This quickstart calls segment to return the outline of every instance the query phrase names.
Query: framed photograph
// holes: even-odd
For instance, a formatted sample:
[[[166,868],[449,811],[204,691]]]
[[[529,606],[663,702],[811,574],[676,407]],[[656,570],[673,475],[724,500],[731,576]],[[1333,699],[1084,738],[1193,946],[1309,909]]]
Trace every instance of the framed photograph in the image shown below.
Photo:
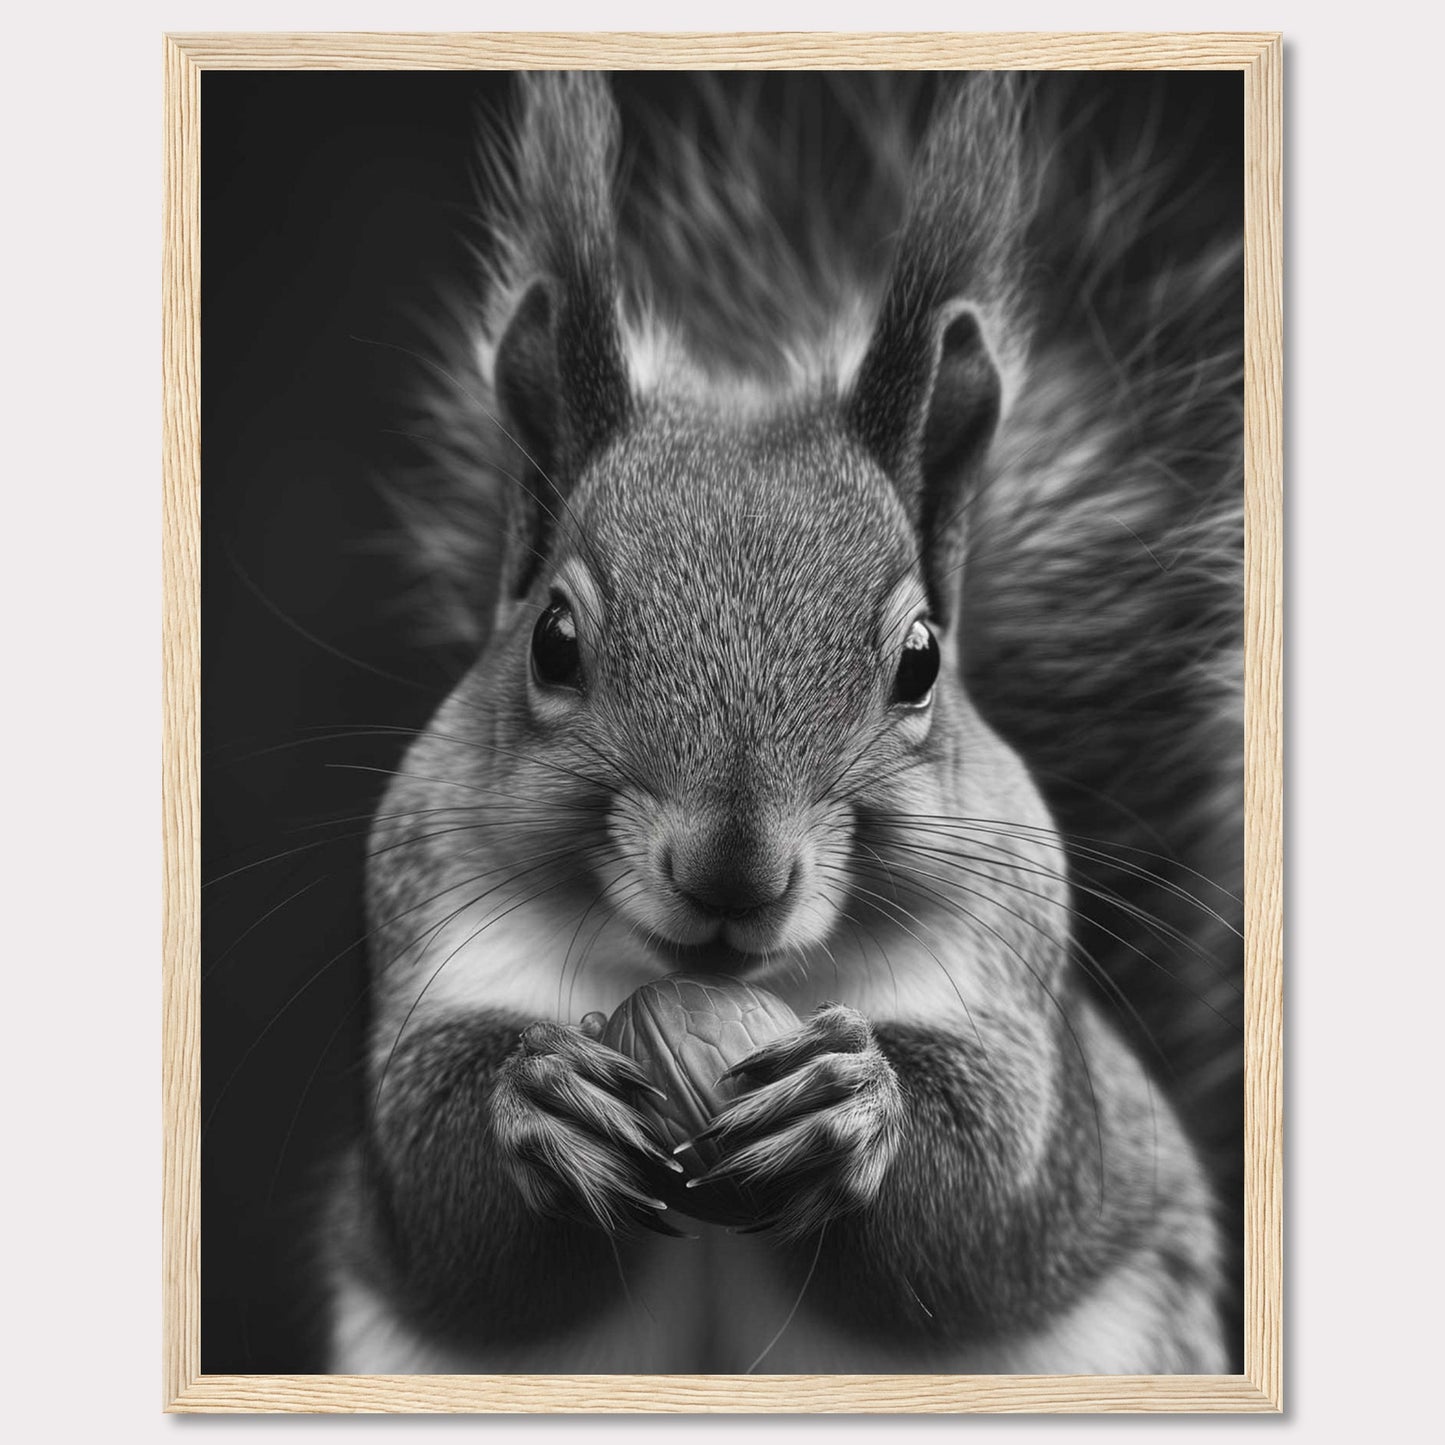
[[[219,35],[165,37],[165,1407],[168,1411],[644,1412],[1277,1411],[1281,1406],[1281,41],[1276,34]]]

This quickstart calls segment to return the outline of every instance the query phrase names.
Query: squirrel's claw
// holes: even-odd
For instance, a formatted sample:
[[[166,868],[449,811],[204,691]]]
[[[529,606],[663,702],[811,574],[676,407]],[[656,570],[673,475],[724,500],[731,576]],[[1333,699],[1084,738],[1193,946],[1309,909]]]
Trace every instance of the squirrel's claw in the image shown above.
[[[825,1054],[811,1059],[794,1072],[738,1098],[696,1136],[696,1141],[732,1148],[752,1140],[798,1116],[844,1101],[871,1083],[880,1066],[888,1067],[877,1051],[866,1054]]]
[[[875,1197],[897,1150],[904,1107],[897,1077],[862,1014],[837,1006],[825,1006],[798,1030],[758,1051],[729,1073],[758,1081],[753,1088],[735,1100],[691,1142],[713,1146],[722,1156],[707,1172],[687,1183],[688,1190],[722,1183],[736,1185],[758,1202],[758,1215],[747,1232],[767,1231],[794,1238],[808,1234],[837,1215],[865,1205]]]
[[[605,1088],[629,1088],[649,1093],[664,1102],[667,1096],[644,1072],[634,1060],[602,1043],[583,1029],[549,1021],[540,1021],[527,1027],[520,1035],[518,1048],[523,1057],[542,1058],[554,1057],[566,1061],[578,1075]]]
[[[720,1075],[719,1081],[746,1078],[758,1083],[773,1082],[789,1074],[813,1057],[822,1053],[860,1053],[873,1046],[872,1030],[866,1018],[856,1010],[838,1004],[825,1004],[797,1029],[763,1046]]]
[[[528,1202],[539,1211],[558,1214],[616,1233],[628,1233],[637,1225],[666,1235],[679,1233],[656,1216],[669,1207],[643,1186],[650,1166],[683,1173],[682,1168],[665,1150],[650,1121],[624,1095],[641,1085],[652,1089],[632,1061],[602,1045],[578,1029],[554,1023],[538,1023],[523,1032],[516,1050],[505,1064],[493,1098],[492,1125],[500,1157]]]

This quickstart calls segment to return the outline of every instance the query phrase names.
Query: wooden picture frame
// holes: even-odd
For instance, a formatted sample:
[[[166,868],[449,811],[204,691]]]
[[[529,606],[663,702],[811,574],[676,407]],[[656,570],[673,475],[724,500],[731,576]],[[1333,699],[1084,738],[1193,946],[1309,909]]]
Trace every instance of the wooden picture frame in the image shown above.
[[[165,808],[164,1067],[164,1406],[169,1412],[1259,1412],[1281,1409],[1282,1103],[1282,684],[1281,40],[1277,34],[214,34],[165,36],[164,297]],[[1244,72],[1246,164],[1245,358],[1246,504],[1245,1370],[1239,1376],[441,1376],[207,1375],[200,1370],[200,75],[209,70],[713,69],[856,69],[1234,70]]]

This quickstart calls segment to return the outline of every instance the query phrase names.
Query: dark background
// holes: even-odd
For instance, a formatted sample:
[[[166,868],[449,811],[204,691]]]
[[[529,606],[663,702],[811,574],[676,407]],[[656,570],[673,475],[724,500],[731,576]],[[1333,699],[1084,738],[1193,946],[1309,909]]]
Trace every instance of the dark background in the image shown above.
[[[406,577],[387,544],[393,520],[380,483],[418,465],[413,398],[425,378],[439,296],[465,293],[471,277],[472,154],[479,121],[506,100],[507,77],[493,74],[208,72],[202,80],[203,514],[203,1367],[206,1372],[305,1372],[321,1368],[319,1294],[310,1264],[326,1167],[358,1117],[356,1079],[364,1016],[361,889],[364,819],[377,797],[403,746],[397,735],[337,736],[338,730],[421,726],[465,660],[420,649],[402,601]],[[1094,108],[1094,125],[1123,132],[1148,121],[1167,145],[1195,150],[1219,174],[1173,218],[1181,235],[1219,204],[1237,205],[1242,137],[1241,77],[1224,73],[1065,77]],[[620,79],[626,121],[640,104],[687,105],[688,77],[635,75]]]

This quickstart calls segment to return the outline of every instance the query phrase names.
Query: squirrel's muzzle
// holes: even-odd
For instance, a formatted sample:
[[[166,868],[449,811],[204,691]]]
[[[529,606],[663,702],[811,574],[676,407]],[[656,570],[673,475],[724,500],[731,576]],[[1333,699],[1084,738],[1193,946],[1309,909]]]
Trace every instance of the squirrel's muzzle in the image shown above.
[[[619,857],[628,868],[613,886],[621,910],[650,936],[672,948],[719,945],[743,955],[776,956],[819,942],[833,925],[837,911],[836,893],[823,880],[842,878],[849,829],[835,817],[817,818],[800,810],[760,809],[695,800],[675,802],[641,814],[628,810],[613,818]]]
[[[760,857],[755,849],[729,845],[724,838],[713,841],[690,838],[674,843],[664,854],[664,873],[673,886],[698,912],[721,919],[735,921],[747,919],[785,902],[798,872],[795,858],[765,853]]]
[[[675,818],[663,836],[656,857],[657,874],[664,888],[672,893],[677,904],[703,927],[722,925],[726,936],[758,935],[754,941],[762,944],[788,915],[803,869],[795,838],[788,833],[729,813]]]

